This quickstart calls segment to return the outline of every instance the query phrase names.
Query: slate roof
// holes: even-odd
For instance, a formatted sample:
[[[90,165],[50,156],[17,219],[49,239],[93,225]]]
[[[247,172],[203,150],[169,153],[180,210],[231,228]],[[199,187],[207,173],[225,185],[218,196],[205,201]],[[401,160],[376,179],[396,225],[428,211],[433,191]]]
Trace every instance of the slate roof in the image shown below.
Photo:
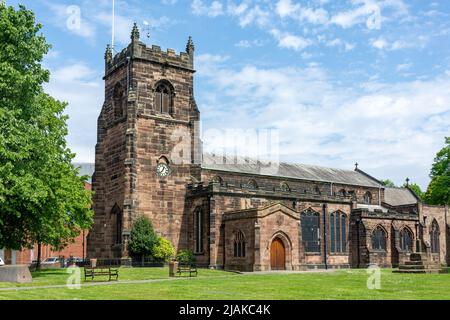
[[[405,188],[386,188],[385,191],[385,203],[386,203],[392,206],[400,206],[404,205],[417,204],[418,201],[414,194],[409,189]]]
[[[251,159],[243,158],[233,159],[235,158],[227,158],[224,162],[222,156],[219,157],[211,154],[203,154],[202,168],[205,169],[223,171],[236,173],[240,173],[271,176],[323,182],[330,182],[339,184],[354,185],[379,188],[383,186],[374,179],[365,174],[360,171],[347,170],[300,164],[286,163],[282,162],[272,170],[267,170],[267,165],[266,167],[259,162]]]

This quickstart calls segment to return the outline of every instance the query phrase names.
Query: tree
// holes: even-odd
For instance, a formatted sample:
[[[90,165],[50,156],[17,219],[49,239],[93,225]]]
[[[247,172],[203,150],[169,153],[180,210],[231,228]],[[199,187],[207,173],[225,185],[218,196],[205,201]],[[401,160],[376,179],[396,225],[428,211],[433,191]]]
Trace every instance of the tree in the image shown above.
[[[392,188],[396,187],[395,183],[392,181],[388,179],[380,181],[384,184],[384,186]]]
[[[41,67],[42,60],[50,47],[42,34],[38,34],[42,26],[36,23],[33,12],[20,5],[17,11],[13,6],[8,7],[2,0],[0,4],[0,247],[18,250],[38,244],[38,255],[40,259],[40,244],[48,244],[56,249],[64,246],[80,234],[81,230],[89,228],[92,224],[91,195],[84,187],[83,178],[78,177],[78,170],[71,164],[74,157],[66,143],[68,117],[63,114],[67,104],[56,100],[44,92],[43,84],[49,81],[49,72]]]
[[[433,205],[439,205],[450,204],[450,136],[445,139],[445,146],[437,154],[431,169],[430,175],[431,181],[424,197],[426,202]]]
[[[158,240],[154,246],[152,250],[152,255],[155,259],[163,262],[167,262],[168,261],[175,256],[175,250],[173,246],[170,241],[162,237],[159,237]]]
[[[419,199],[423,200],[424,198],[424,193],[419,185],[415,183],[411,183],[408,185],[405,184],[404,187],[407,187],[413,191],[419,198]]]
[[[142,261],[147,256],[151,256],[153,251],[154,246],[158,243],[158,237],[155,232],[152,224],[150,220],[144,216],[139,216],[136,220],[133,225],[130,234],[129,246],[129,250],[133,255],[142,257]]]

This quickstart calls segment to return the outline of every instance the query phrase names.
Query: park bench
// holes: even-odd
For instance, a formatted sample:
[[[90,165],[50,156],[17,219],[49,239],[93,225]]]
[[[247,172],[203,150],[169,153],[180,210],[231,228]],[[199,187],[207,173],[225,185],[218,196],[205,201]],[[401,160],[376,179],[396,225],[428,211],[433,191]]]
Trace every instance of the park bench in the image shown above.
[[[189,273],[189,275],[191,278],[194,273],[196,277],[198,275],[197,268],[194,264],[180,264],[179,263],[177,272],[181,277],[182,273]]]
[[[89,278],[93,281],[96,276],[107,276],[109,277],[108,281],[111,281],[114,277],[117,282],[119,275],[119,271],[117,268],[113,268],[109,267],[99,268],[85,267],[84,270],[85,277],[85,281]]]

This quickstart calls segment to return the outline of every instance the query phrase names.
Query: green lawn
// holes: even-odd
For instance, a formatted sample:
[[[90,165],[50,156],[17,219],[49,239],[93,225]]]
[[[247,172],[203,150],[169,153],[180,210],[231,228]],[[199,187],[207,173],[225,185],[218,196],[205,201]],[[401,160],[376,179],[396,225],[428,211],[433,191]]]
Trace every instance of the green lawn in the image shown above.
[[[23,291],[0,291],[0,299],[101,299],[235,299],[239,300],[250,299],[399,299],[450,299],[450,274],[422,275],[394,274],[389,270],[382,270],[380,290],[368,290],[366,284],[368,276],[365,270],[350,270],[325,273],[281,274],[262,274],[240,275],[221,271],[201,270],[198,278],[189,278],[139,284],[118,284],[107,286],[83,287],[79,290],[72,290],[65,288],[36,289]],[[168,268],[149,268],[145,269],[120,269],[121,281],[135,280],[167,279]],[[34,286],[64,284],[67,276],[64,272],[59,270],[43,272],[35,274]],[[2,288],[13,286],[10,284],[1,284]]]

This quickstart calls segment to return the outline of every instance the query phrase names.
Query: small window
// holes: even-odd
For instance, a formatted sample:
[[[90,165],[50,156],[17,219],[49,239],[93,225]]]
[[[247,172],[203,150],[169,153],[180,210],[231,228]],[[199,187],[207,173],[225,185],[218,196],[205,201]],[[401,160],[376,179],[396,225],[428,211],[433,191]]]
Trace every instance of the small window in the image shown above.
[[[245,245],[246,245],[244,236],[242,232],[240,231],[238,231],[234,233],[234,257],[238,258],[242,258],[246,256],[246,250]]]
[[[370,205],[372,202],[372,194],[370,192],[366,192],[366,194],[364,196],[364,203]]]
[[[319,214],[311,210],[307,210],[301,214],[301,220],[302,240],[305,252],[312,253],[320,253],[320,238],[319,231],[320,233]]]
[[[247,185],[246,185],[248,189],[254,190],[258,189],[258,186],[255,180],[252,179],[248,181]]]
[[[440,251],[440,245],[439,236],[440,232],[439,230],[439,226],[436,220],[434,220],[431,226],[430,235],[431,252],[434,253],[439,253]]]
[[[338,193],[339,196],[342,197],[346,197],[347,195],[347,194],[345,189],[341,189]]]
[[[400,235],[400,244],[401,250],[408,252],[411,252],[413,247],[413,237],[412,232],[407,228],[405,228],[401,230]]]
[[[314,193],[317,195],[320,195],[321,193],[320,189],[317,185],[314,189]]]
[[[384,230],[384,229],[379,226],[379,227],[376,228],[372,234],[372,249],[375,250],[382,251],[386,251],[386,234]]]
[[[218,184],[222,185],[223,183],[223,181],[221,177],[220,176],[216,176],[212,179],[212,183],[217,184]]]
[[[291,190],[288,184],[284,182],[284,183],[281,184],[281,190],[284,192],[290,192]]]
[[[114,117],[117,118],[121,118],[124,114],[126,103],[126,99],[123,88],[122,87],[118,82],[114,88],[113,95],[113,103]]]
[[[202,211],[199,207],[194,213],[194,230],[195,236],[194,234],[195,242],[195,253],[202,253],[203,251],[203,222]]]
[[[330,215],[330,242],[331,240],[330,249],[331,253],[342,253],[346,252],[347,248],[347,234],[346,230],[347,228],[347,217],[344,213],[336,212]]]

